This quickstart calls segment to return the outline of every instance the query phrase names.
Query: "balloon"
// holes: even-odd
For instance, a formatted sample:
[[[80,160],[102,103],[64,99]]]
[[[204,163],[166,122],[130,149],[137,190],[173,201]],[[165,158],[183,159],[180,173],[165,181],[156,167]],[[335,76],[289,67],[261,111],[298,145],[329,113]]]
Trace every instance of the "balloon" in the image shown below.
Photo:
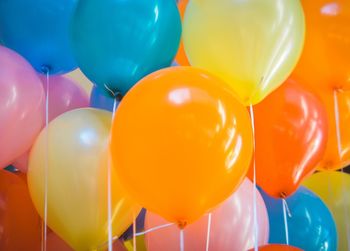
[[[131,0],[127,1],[121,0],[85,0],[78,3],[72,22],[72,45],[79,66],[84,74],[92,81],[102,88],[106,88],[125,94],[135,83],[148,74],[156,70],[169,66],[174,58],[178,48],[181,34],[181,22],[175,1],[163,0]]]
[[[103,89],[100,88],[96,86],[94,86],[91,93],[90,98],[90,106],[96,108],[105,110],[113,112],[115,99],[116,101],[116,109],[119,104],[119,101],[114,97]]]
[[[3,41],[4,45],[16,51],[27,59],[38,72],[44,72],[48,70],[50,74],[61,74],[72,70],[77,67],[70,47],[69,34],[69,25],[72,14],[78,0],[37,0],[33,1],[21,0],[2,0],[0,3],[0,37]]]
[[[146,212],[145,208],[144,210],[143,208],[137,217],[136,220],[136,233],[140,232],[144,230],[144,224]],[[128,240],[132,238],[133,238],[133,233],[134,229],[132,224],[123,234],[119,239],[124,240]]]
[[[44,121],[44,112],[45,94],[39,78],[29,64],[20,56],[14,52],[4,47],[0,46],[0,122],[0,168],[4,168],[10,164],[29,149],[43,125]]]
[[[313,193],[304,187],[300,187],[295,194],[286,199],[286,202],[290,210],[291,216],[287,216],[289,239],[289,244],[300,248],[306,251],[324,250],[325,251],[337,251],[337,233],[335,224],[331,213],[322,200]],[[276,243],[285,244],[286,242],[285,225],[284,220],[282,200],[269,197],[262,191],[262,195],[268,211],[270,227],[270,236],[269,243]]]
[[[183,25],[184,29],[183,33],[185,50],[191,65],[200,67],[216,74],[228,83],[246,105],[255,104],[259,102],[286,80],[297,62],[302,51],[304,38],[304,18],[301,4],[294,0],[271,0],[267,1],[255,0],[224,0],[220,1],[206,0],[192,0],[187,6]]]
[[[313,175],[307,179],[302,184],[317,194],[324,202],[328,207],[332,213],[335,219],[338,234],[339,246],[338,250],[348,250],[350,247],[348,236],[349,221],[350,199],[349,201],[350,182],[350,178],[349,174],[344,173],[340,172],[332,172],[329,171],[325,172],[320,172]]]
[[[255,241],[254,228],[254,219],[252,198],[255,188],[249,180],[245,180],[235,193],[231,196],[217,208],[212,211],[209,244],[209,250],[214,251],[238,251],[247,250],[254,246]],[[180,234],[180,230],[174,225],[169,227],[163,228],[146,234],[146,244],[149,251],[157,251],[161,250],[174,251],[180,250],[179,238]],[[207,233],[208,225],[208,216],[203,216],[202,218],[186,228],[184,231],[184,240],[185,250],[206,250]],[[259,234],[258,239],[259,246],[267,243],[269,234],[268,216],[264,202],[257,190],[257,208],[258,230]],[[147,212],[146,217],[146,222],[145,226],[147,231],[148,230],[168,223],[156,214]]]
[[[80,86],[84,89],[87,94],[90,95],[92,87],[93,87],[93,83],[81,72],[79,68],[65,75],[74,81]]]
[[[185,66],[189,66],[190,64],[188,60],[187,56],[185,52],[183,43],[182,39],[181,39],[179,48],[175,58],[175,61],[180,65]],[[180,14],[182,20],[183,20],[184,14],[189,0],[180,0],[178,3],[178,7]]]
[[[286,245],[270,244],[272,245],[268,245],[260,247],[259,246],[259,251],[303,251],[303,250],[292,246]],[[252,249],[248,251],[254,251],[254,249]]]
[[[0,250],[5,250],[18,251],[29,250],[31,251],[40,250],[41,238],[41,221],[31,201],[29,194],[27,185],[24,178],[4,170],[0,170],[0,227],[1,231],[0,238]]]
[[[305,176],[312,174],[320,160],[322,160],[327,145],[328,128],[326,112],[321,102],[313,93],[306,89],[298,82],[290,78],[280,87],[259,104],[254,107],[256,148],[255,152],[257,184],[266,192],[271,196],[278,198],[286,197],[295,192]],[[250,167],[249,177],[253,180],[253,167]]]
[[[252,134],[248,112],[243,105],[236,100],[234,95],[223,82],[206,72],[192,67],[173,67],[158,71],[146,77],[135,86],[123,99],[118,108],[112,127],[111,150],[113,161],[121,182],[140,205],[158,214],[171,222],[175,222],[179,227],[183,227],[199,218],[206,212],[227,198],[239,185],[245,176],[251,159],[252,151]]]
[[[40,134],[31,151],[29,162],[28,177],[28,184],[32,199],[41,217],[44,215],[45,168],[47,167],[47,194],[48,212],[47,217],[48,226],[72,247],[76,250],[92,250],[106,243],[108,239],[107,208],[107,192],[108,148],[111,114],[104,111],[88,108],[82,108],[65,113],[54,120]],[[140,209],[128,197],[121,187],[113,169],[111,170],[112,211],[113,218],[112,225],[112,236],[120,236],[132,222],[133,213],[137,214]],[[48,165],[46,166],[45,156],[48,156]],[[49,134],[47,139],[47,131]]]
[[[338,89],[349,90],[350,86],[350,29],[349,25],[350,19],[350,3],[346,0],[302,0],[301,2],[305,12],[306,26],[305,46],[302,54],[294,73],[300,77],[304,78],[309,84],[314,86],[316,90],[324,92],[332,92],[333,89]]]
[[[50,122],[52,120],[61,114],[70,110],[89,106],[88,97],[84,90],[67,77],[59,76],[53,76],[49,78],[49,100],[48,117]],[[28,160],[29,154],[28,152],[16,159],[13,165],[22,172],[26,173],[28,168]],[[46,76],[41,75],[40,77],[42,82],[46,93]],[[44,112],[43,116],[46,118],[46,114]]]

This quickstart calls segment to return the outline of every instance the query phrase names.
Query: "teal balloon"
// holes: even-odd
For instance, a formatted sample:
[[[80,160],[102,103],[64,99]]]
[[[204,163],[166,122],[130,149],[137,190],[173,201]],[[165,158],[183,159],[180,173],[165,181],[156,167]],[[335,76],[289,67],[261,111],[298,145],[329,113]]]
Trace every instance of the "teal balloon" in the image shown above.
[[[298,247],[306,251],[337,251],[337,235],[336,226],[332,214],[320,198],[309,190],[301,186],[295,193],[286,199],[287,204],[290,211],[291,215],[287,217],[289,238],[289,244],[293,246]],[[286,244],[286,238],[282,200],[270,197],[260,189],[261,193],[266,205],[268,211],[270,230],[270,234],[269,243]]]
[[[62,74],[74,70],[77,66],[70,44],[70,22],[78,0],[0,0],[0,43],[14,50],[26,58],[37,71],[42,73],[48,71],[49,74]]]
[[[71,35],[72,47],[79,66],[83,73],[93,82],[102,88],[107,88],[114,92],[118,92],[124,95],[135,83],[148,74],[170,65],[177,52],[181,35],[181,21],[175,0],[83,0],[78,3],[71,25]]]

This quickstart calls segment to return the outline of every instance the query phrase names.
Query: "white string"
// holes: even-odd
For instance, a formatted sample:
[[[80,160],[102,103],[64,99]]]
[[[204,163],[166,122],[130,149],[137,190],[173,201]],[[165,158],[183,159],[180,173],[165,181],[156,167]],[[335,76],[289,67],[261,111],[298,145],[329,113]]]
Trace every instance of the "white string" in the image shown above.
[[[206,251],[209,251],[210,237],[211,225],[212,217],[212,213],[209,213],[208,216],[207,232],[206,247]]]
[[[154,227],[142,232],[136,233],[135,236],[141,236],[154,231],[169,227],[174,225],[174,223],[167,223],[169,224],[165,224],[160,226]]]
[[[289,245],[289,238],[288,223],[287,212],[289,217],[291,216],[286,200],[283,198],[282,200],[283,210],[284,224],[285,228],[285,232],[286,244]]]
[[[136,234],[137,234],[136,231],[136,217],[134,213],[133,218],[133,227],[132,225],[133,233],[133,250],[136,251],[137,249]]]
[[[184,230],[182,229],[180,229],[180,251],[185,251],[184,242]]]
[[[258,227],[257,210],[257,193],[256,174],[256,170],[255,151],[255,147],[256,149],[255,142],[255,129],[254,112],[253,107],[254,106],[250,105],[250,112],[251,124],[253,136],[253,183],[254,188],[253,195],[253,205],[254,225],[254,251],[258,251],[258,243],[259,231]]]

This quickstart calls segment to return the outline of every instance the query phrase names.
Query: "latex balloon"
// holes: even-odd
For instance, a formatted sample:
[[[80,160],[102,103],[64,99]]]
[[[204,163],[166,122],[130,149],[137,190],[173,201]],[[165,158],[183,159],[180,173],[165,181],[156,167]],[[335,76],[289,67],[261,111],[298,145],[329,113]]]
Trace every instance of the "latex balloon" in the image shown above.
[[[272,245],[268,245],[260,247],[259,246],[259,251],[303,251],[303,250],[292,246],[286,245],[270,244]],[[252,249],[248,251],[254,251],[254,249]]]
[[[286,199],[287,204],[291,215],[287,216],[287,220],[289,236],[289,244],[300,248],[306,251],[324,250],[327,251],[337,251],[337,233],[336,226],[331,213],[322,200],[309,190],[303,187],[300,187],[295,194]],[[286,244],[286,238],[284,217],[282,200],[269,197],[263,192],[262,193],[268,212],[270,228],[270,234],[269,243],[275,243]]]
[[[144,231],[144,226],[146,211],[145,209],[142,209],[138,216],[137,215],[136,222],[136,229],[135,227],[136,233]],[[128,240],[133,238],[134,227],[132,224],[123,234],[119,239],[124,240]]]
[[[304,87],[298,82],[292,79],[288,79],[284,84],[259,104],[254,106],[255,136],[255,140],[256,148],[255,152],[256,168],[256,177],[258,185],[271,196],[278,198],[286,197],[295,192],[305,176],[312,174],[323,157],[326,149],[328,129],[326,110],[320,100],[310,91]],[[253,181],[253,166],[250,167],[249,176]]]
[[[181,21],[175,1],[163,0],[103,0],[85,0],[78,3],[72,22],[72,44],[79,67],[89,79],[102,88],[108,88],[115,92],[120,92],[124,95],[139,79],[154,71],[169,66],[174,58],[178,48],[181,34]]]
[[[305,181],[303,184],[317,194],[324,202],[328,207],[332,213],[335,219],[338,235],[338,250],[347,250],[350,248],[350,244],[348,240],[349,228],[349,219],[350,201],[348,197],[348,194],[350,190],[350,175],[345,173],[339,172],[329,172],[320,172],[313,175],[307,179]]]
[[[334,89],[350,89],[350,29],[349,25],[350,19],[350,3],[346,0],[302,0],[301,2],[304,9],[306,21],[306,27],[307,31],[305,39],[305,46],[299,62],[295,70],[295,74],[305,79],[309,84],[314,86],[316,90],[331,92]]]
[[[25,250],[40,250],[41,238],[41,221],[39,216],[35,210],[30,198],[27,185],[24,178],[4,170],[0,170],[0,226],[1,230],[0,239],[0,250],[22,251]]]
[[[211,213],[211,221],[209,243],[209,250],[216,251],[238,251],[247,250],[254,246],[255,241],[254,228],[254,219],[252,198],[255,188],[247,178],[235,193]],[[163,228],[146,234],[146,245],[149,251],[157,251],[161,250],[174,251],[180,250],[180,241],[179,243],[180,230],[174,225],[169,227]],[[185,250],[206,250],[208,223],[208,217],[207,215],[189,226],[184,230]],[[257,197],[258,241],[259,246],[267,243],[269,234],[268,216],[264,202],[257,190]],[[146,231],[155,227],[161,226],[168,223],[163,219],[155,214],[147,212],[146,217]]]
[[[190,64],[188,60],[187,56],[185,52],[183,42],[181,38],[180,44],[175,60],[177,63],[178,64],[184,66],[189,66]],[[180,14],[182,20],[183,20],[185,11],[189,0],[180,0],[178,3],[178,7]]]
[[[160,215],[169,221],[183,227],[199,218],[206,212],[227,198],[239,185],[246,174],[252,156],[252,135],[249,116],[244,106],[236,100],[235,96],[223,82],[206,72],[192,67],[173,67],[158,71],[146,77],[135,86],[123,99],[118,108],[112,127],[111,152],[114,164],[120,179],[130,193],[143,207]]]
[[[246,105],[256,104],[262,100],[272,91],[285,81],[295,66],[302,50],[304,38],[304,19],[302,7],[299,1],[291,0],[272,0],[268,1],[254,0],[224,0],[220,1],[204,0],[192,0],[187,6],[184,21],[184,46],[191,65],[200,67],[218,75],[228,83]]]
[[[28,60],[38,72],[42,72],[48,70],[50,74],[63,73],[68,72],[77,67],[71,49],[69,39],[69,25],[77,0],[37,0],[33,1],[21,0],[2,0],[0,3],[0,37],[3,41],[5,46],[15,50]]]
[[[32,68],[21,56],[10,50],[0,46],[0,110],[0,168],[4,168],[13,162],[17,158],[26,152],[30,148],[43,125],[44,121],[44,112],[45,94],[40,80]]]
[[[45,168],[47,168],[47,201],[48,205],[47,218],[48,226],[72,247],[76,250],[93,250],[104,245],[108,241],[107,197],[108,146],[111,118],[111,114],[104,111],[88,108],[82,108],[65,113],[54,120],[41,132],[32,149],[29,160],[28,183],[32,199],[40,215],[44,215]],[[137,214],[140,209],[128,197],[121,187],[113,169],[110,174],[112,196],[111,200],[113,220],[112,225],[112,236],[120,236],[132,222],[133,214]],[[48,165],[46,165],[45,156],[48,156]]]
[[[119,101],[105,90],[100,88],[96,86],[94,86],[91,92],[90,99],[90,106],[96,108],[106,110],[112,112],[113,112],[114,107],[114,103],[116,100],[116,109],[119,104]]]
[[[84,90],[74,82],[67,77],[59,76],[50,76],[49,80],[49,89],[48,116],[49,121],[55,118],[61,114],[70,110],[89,106],[89,102],[88,97]],[[13,165],[22,172],[27,172],[28,166],[28,160],[29,154],[28,152],[16,159]],[[43,86],[46,92],[46,87],[47,83],[46,76],[40,76]],[[46,119],[46,110],[43,115]]]
[[[90,95],[92,87],[93,87],[93,83],[81,72],[79,68],[65,75],[74,81],[81,87],[83,88],[88,95]]]

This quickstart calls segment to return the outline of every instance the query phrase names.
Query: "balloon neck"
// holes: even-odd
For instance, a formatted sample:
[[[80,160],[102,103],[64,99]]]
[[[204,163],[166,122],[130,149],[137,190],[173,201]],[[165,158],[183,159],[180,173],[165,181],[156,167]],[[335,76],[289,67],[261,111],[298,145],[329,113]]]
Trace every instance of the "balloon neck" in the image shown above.
[[[286,199],[287,197],[287,193],[283,192],[280,193],[280,198],[282,199]]]
[[[50,70],[51,70],[49,66],[45,65],[42,65],[41,68],[41,73],[47,75],[45,74],[49,74]]]
[[[186,222],[188,221],[181,221],[181,220],[177,222],[177,226],[182,230],[186,227],[188,223]]]

